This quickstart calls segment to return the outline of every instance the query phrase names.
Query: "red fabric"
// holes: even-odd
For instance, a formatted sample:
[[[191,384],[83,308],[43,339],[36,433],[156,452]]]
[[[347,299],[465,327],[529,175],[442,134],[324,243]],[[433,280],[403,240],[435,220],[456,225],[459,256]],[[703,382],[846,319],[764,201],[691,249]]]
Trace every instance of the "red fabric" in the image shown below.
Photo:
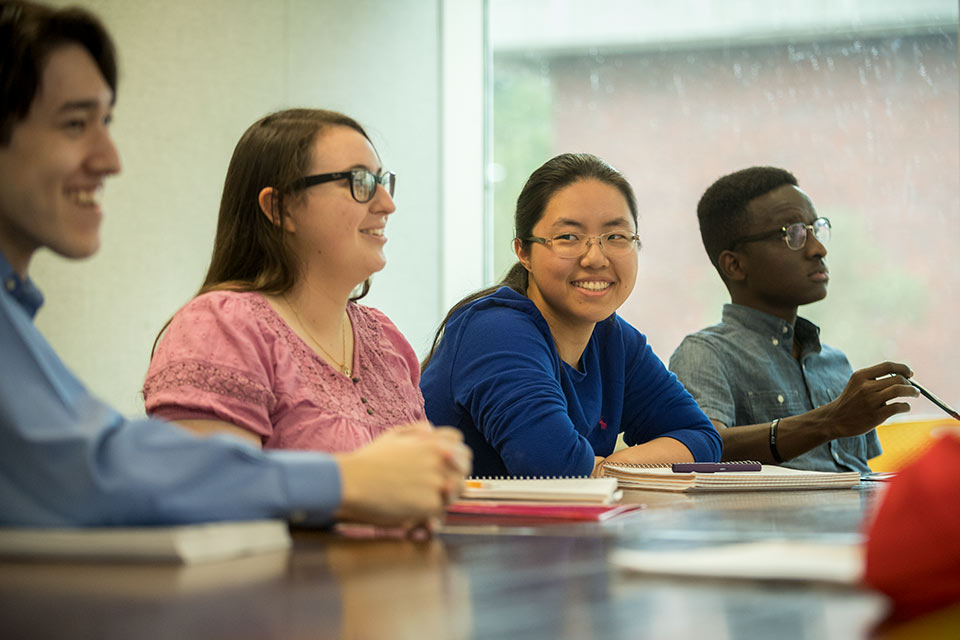
[[[960,439],[949,436],[940,439],[918,459],[901,470],[890,486],[869,528],[866,549],[865,582],[890,597],[894,606],[892,617],[898,620],[905,620],[960,601]]]

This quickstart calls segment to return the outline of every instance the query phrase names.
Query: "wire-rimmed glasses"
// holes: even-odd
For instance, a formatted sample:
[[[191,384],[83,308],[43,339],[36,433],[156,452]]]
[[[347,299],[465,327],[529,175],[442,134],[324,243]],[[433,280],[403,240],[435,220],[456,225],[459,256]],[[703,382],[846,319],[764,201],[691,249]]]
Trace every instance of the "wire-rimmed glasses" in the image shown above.
[[[533,236],[527,237],[526,241],[535,242],[549,247],[558,257],[570,259],[577,258],[585,254],[589,249],[590,242],[595,240],[603,253],[609,257],[620,257],[627,254],[634,249],[639,250],[641,245],[639,235],[622,231],[612,231],[596,236],[591,236],[573,233],[567,233],[559,234],[551,238]]]
[[[800,222],[782,226],[781,228],[740,238],[731,244],[730,249],[732,250],[737,246],[744,243],[759,241],[779,236],[783,238],[788,248],[795,251],[804,248],[808,235],[808,231],[812,232],[814,236],[821,244],[825,244],[830,240],[832,227],[829,219],[822,217],[816,219],[811,225]]]

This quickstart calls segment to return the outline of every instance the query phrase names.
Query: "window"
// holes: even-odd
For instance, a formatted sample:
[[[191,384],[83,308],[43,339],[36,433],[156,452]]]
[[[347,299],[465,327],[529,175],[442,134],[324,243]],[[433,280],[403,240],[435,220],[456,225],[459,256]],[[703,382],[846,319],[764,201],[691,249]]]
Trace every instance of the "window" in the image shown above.
[[[500,277],[512,263],[512,216],[516,198],[528,175],[548,158],[565,151],[588,151],[605,159],[626,174],[637,192],[643,245],[636,289],[619,313],[643,332],[664,361],[686,334],[718,321],[727,293],[702,248],[694,209],[705,188],[723,174],[761,163],[791,170],[834,229],[827,259],[832,277],[827,299],[800,311],[822,327],[824,341],[845,350],[855,369],[888,359],[910,363],[918,378],[949,402],[960,406],[960,350],[955,327],[960,317],[960,137],[958,94],[957,4],[952,0],[912,2],[865,0],[773,4],[756,0],[735,2],[597,3],[581,0],[489,0],[489,25],[493,62],[493,153],[488,178],[492,183],[494,271]],[[937,410],[923,399],[916,401],[914,412],[934,415]]]

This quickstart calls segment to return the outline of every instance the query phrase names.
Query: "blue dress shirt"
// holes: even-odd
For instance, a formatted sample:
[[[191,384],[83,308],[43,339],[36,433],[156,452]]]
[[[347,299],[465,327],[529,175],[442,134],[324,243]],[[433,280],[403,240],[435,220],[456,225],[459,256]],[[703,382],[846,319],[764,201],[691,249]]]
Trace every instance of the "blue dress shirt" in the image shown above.
[[[799,316],[794,324],[744,305],[727,304],[723,306],[722,322],[687,336],[671,357],[669,366],[709,417],[732,427],[757,424],[804,413],[832,401],[842,393],[852,373],[852,368],[842,352],[820,342],[818,326]],[[862,435],[835,439],[783,463],[787,467],[819,471],[870,471],[867,460],[880,454],[881,450],[875,430]],[[800,361],[792,355],[795,336],[800,348]]]
[[[441,340],[420,381],[428,417],[433,423],[458,426],[474,454],[474,470],[477,475],[549,476],[580,476],[592,473],[595,455],[606,456],[613,452],[620,431],[628,445],[644,443],[659,437],[671,437],[684,444],[698,461],[717,461],[723,444],[715,428],[649,346],[642,334],[615,314],[597,324],[582,356],[581,371],[560,360],[549,326],[532,300],[503,286],[494,293],[469,304],[450,317]]]
[[[0,525],[41,526],[148,525],[265,518],[281,518],[312,525],[328,525],[341,501],[340,470],[334,459],[320,453],[292,451],[263,451],[225,434],[201,439],[176,426],[156,420],[128,420],[91,395],[66,367],[33,324],[33,318],[44,298],[30,280],[22,281],[0,253],[0,446]]]

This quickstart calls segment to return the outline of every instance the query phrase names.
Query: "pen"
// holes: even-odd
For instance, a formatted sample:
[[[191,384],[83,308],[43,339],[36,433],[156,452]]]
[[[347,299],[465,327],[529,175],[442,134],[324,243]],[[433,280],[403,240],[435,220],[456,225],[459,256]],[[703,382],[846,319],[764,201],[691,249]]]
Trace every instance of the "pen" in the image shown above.
[[[907,377],[907,382],[919,390],[922,395],[923,395],[953,418],[960,420],[960,414],[954,409],[941,400],[935,395],[913,379]]]

